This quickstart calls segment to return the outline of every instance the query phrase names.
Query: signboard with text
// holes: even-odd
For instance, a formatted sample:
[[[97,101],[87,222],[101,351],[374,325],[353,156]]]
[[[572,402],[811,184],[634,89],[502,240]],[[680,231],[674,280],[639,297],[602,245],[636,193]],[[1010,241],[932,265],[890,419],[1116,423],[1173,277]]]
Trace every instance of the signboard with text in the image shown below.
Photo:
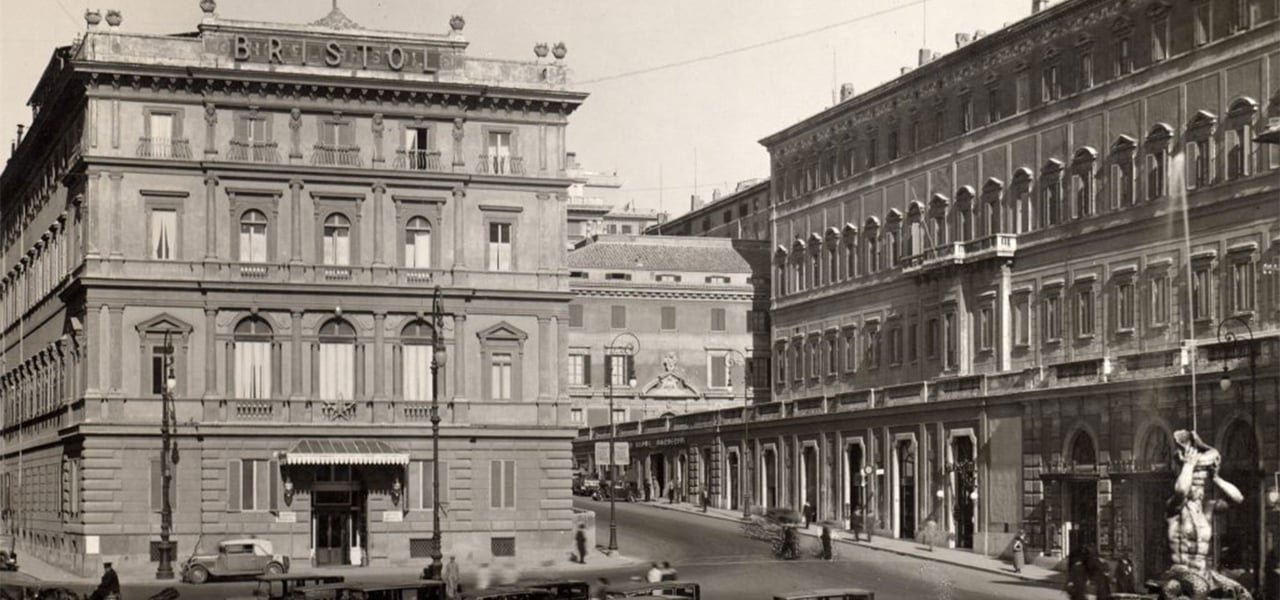
[[[613,464],[619,466],[625,466],[630,463],[629,452],[629,443],[624,441],[615,441],[613,444],[614,459]],[[606,441],[597,441],[595,447],[596,466],[609,466],[610,442]]]
[[[248,35],[235,35],[231,41],[231,55],[238,62],[248,62],[308,66],[324,66],[337,68],[430,73],[440,70],[441,54],[440,49],[380,42],[326,40]]]

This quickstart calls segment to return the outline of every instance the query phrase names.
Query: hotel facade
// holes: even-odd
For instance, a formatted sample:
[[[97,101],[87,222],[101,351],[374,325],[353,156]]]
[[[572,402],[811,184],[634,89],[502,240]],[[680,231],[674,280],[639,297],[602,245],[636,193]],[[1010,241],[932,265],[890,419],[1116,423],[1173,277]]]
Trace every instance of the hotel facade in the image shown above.
[[[439,461],[444,553],[466,558],[561,556],[572,544],[570,417],[564,364],[571,294],[565,260],[566,189],[565,126],[586,95],[567,90],[566,47],[535,46],[536,62],[469,57],[460,16],[441,35],[366,30],[337,10],[306,26],[251,22],[220,18],[213,0],[203,0],[198,31],[175,35],[126,34],[115,11],[88,14],[89,30],[71,46],[56,49],[31,99],[35,120],[0,177],[4,206],[2,515],[20,550],[77,573],[94,574],[106,560],[120,569],[151,568],[160,531],[161,395],[172,378],[177,424],[173,495],[174,537],[180,558],[219,539],[255,534],[298,564],[426,564],[431,549],[433,461]],[[439,456],[431,452],[431,394],[437,394],[442,418]],[[437,373],[430,364],[444,350]]]
[[[728,507],[815,505],[819,518],[860,520],[883,536],[925,539],[998,556],[1022,530],[1030,548],[1055,557],[1087,545],[1111,560],[1130,557],[1141,582],[1168,567],[1162,505],[1173,489],[1172,433],[1191,428],[1223,454],[1222,476],[1240,487],[1246,499],[1219,517],[1212,553],[1222,569],[1243,569],[1242,581],[1255,588],[1265,552],[1276,545],[1280,425],[1280,151],[1257,136],[1280,112],[1280,55],[1275,49],[1278,9],[1275,2],[1074,0],[1055,4],[989,35],[957,35],[957,50],[942,56],[923,50],[919,67],[762,140],[771,155],[773,399],[769,404],[623,426],[631,446],[716,457],[706,478],[714,501]],[[602,440],[609,431],[596,427],[581,440]]]

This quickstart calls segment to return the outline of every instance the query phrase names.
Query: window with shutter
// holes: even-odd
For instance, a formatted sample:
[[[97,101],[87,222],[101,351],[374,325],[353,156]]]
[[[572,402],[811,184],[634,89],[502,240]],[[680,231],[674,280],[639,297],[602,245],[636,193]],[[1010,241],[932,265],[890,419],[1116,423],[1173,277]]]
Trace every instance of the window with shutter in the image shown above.
[[[238,512],[242,510],[242,461],[238,459],[233,459],[228,461],[227,466],[227,474],[226,479],[227,483],[228,499],[227,510],[233,512]]]

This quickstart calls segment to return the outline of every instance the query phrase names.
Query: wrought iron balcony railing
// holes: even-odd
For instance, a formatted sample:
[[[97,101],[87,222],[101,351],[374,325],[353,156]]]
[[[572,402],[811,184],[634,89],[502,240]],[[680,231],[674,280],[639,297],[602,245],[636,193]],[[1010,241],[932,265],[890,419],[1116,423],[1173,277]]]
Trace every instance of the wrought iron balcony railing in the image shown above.
[[[280,162],[277,142],[249,141],[232,139],[230,143],[230,148],[227,156],[227,160],[276,164]]]
[[[523,161],[521,157],[515,156],[495,155],[483,154],[479,156],[479,161],[476,168],[476,172],[480,174],[507,175],[524,175],[525,171],[523,165]]]
[[[397,150],[397,155],[393,163],[393,168],[399,170],[422,171],[442,171],[440,151],[416,150]]]
[[[177,138],[165,138],[143,137],[139,139],[136,155],[141,158],[156,158],[190,160],[192,156],[188,140]]]
[[[363,165],[359,147],[355,146],[334,145],[328,144],[316,144],[313,148],[312,165],[327,166],[360,167]]]

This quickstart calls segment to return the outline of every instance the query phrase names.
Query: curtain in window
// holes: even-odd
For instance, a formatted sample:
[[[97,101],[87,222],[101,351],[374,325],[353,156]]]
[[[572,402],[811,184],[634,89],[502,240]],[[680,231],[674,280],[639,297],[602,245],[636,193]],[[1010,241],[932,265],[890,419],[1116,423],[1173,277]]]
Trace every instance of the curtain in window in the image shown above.
[[[267,258],[266,217],[259,212],[255,210],[247,212],[242,218],[241,223],[239,245],[239,258],[241,262],[265,262]]]
[[[335,214],[327,218],[324,225],[323,260],[325,265],[348,265],[350,261],[350,223],[344,216]]]
[[[411,268],[429,268],[431,264],[430,248],[431,244],[431,231],[429,223],[421,217],[415,217],[409,221],[406,229],[405,244],[405,266]]]
[[[321,343],[320,348],[320,398],[325,400],[344,399],[348,400],[354,398],[354,343]]]
[[[404,400],[409,401],[429,401],[432,397],[432,378],[430,368],[433,346],[420,344],[405,344],[403,348],[403,378]]]
[[[511,399],[511,374],[512,360],[510,354],[494,354],[492,358],[491,369],[491,395],[493,400],[507,400]]]
[[[242,399],[265,399],[270,397],[271,389],[271,342],[236,342],[235,350],[235,397]]]
[[[151,220],[150,245],[152,251],[152,258],[159,260],[171,260],[175,258],[176,231],[176,211],[170,210],[152,210]]]

